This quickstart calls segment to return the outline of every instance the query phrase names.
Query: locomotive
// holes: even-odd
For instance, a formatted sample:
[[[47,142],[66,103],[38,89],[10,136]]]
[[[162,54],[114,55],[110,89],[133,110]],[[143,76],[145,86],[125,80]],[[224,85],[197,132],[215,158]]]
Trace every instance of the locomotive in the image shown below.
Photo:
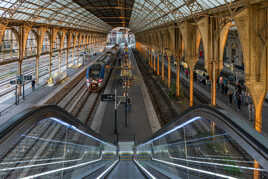
[[[105,51],[106,55],[102,58],[98,59],[95,63],[88,67],[86,73],[86,84],[88,89],[92,92],[96,92],[102,89],[108,79],[108,75],[111,71],[111,69],[110,67],[113,62],[115,59],[115,57],[118,52],[118,47],[116,46],[111,49],[106,49]]]
[[[103,63],[98,62],[94,64],[87,68],[86,76],[87,80],[87,83],[86,83],[89,90],[93,92],[100,90],[104,85],[105,69],[105,64]]]

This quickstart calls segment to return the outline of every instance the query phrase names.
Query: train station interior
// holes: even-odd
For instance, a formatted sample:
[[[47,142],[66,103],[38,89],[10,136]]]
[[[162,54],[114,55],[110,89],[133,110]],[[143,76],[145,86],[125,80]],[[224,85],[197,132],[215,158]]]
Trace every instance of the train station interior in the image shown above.
[[[217,178],[240,179],[268,179],[268,0],[0,0],[0,179],[102,179],[106,178],[110,179],[213,179]]]

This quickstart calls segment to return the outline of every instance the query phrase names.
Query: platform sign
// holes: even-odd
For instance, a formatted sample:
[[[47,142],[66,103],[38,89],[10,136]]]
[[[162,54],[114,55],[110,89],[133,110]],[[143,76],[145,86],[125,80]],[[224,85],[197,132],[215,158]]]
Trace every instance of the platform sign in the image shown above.
[[[17,81],[22,81],[23,79],[23,75],[19,75],[18,77],[17,75]]]
[[[11,79],[10,84],[13,85],[17,84],[17,81],[16,80],[12,80]]]
[[[102,94],[101,97],[101,101],[115,101],[115,94]]]
[[[25,75],[24,78],[24,80],[32,80],[32,75]]]
[[[17,84],[22,84],[22,80],[21,79],[17,79]]]

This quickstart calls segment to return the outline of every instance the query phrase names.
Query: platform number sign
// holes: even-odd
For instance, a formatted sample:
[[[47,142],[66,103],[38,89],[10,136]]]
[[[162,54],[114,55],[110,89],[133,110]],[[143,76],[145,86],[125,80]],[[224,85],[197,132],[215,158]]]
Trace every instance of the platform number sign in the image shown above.
[[[115,101],[115,94],[102,94],[101,97],[101,101]]]
[[[27,80],[32,80],[32,75],[25,75],[24,78],[25,82]]]
[[[14,85],[18,82],[15,80],[11,80],[10,83],[12,85]]]

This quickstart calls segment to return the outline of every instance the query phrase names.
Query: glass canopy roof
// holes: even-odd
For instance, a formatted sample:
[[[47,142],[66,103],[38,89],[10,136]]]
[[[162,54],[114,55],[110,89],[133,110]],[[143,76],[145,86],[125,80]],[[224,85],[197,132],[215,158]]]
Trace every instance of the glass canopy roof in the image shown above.
[[[184,18],[185,17],[201,12],[201,11],[217,7],[237,0],[135,0],[134,6],[133,6],[131,18],[129,28],[136,32],[141,31],[152,28],[159,25],[169,22],[175,22]]]
[[[112,27],[99,18],[94,15],[89,11],[83,8],[72,0],[0,0],[0,16],[11,19],[22,20],[33,22],[49,24],[82,29],[103,32],[111,31]],[[129,27],[133,32],[143,31],[168,22],[174,22],[181,20],[185,17],[201,12],[201,11],[217,7],[237,0],[135,0],[132,10]],[[14,8],[14,11],[10,10]]]
[[[113,28],[101,20],[88,11],[78,5],[71,0],[26,0],[22,3],[20,2],[24,0],[0,0],[0,16],[12,19],[30,21],[35,22],[62,26],[82,29],[89,30],[104,32],[108,31]],[[9,13],[3,13],[9,9],[17,9],[11,18]]]

